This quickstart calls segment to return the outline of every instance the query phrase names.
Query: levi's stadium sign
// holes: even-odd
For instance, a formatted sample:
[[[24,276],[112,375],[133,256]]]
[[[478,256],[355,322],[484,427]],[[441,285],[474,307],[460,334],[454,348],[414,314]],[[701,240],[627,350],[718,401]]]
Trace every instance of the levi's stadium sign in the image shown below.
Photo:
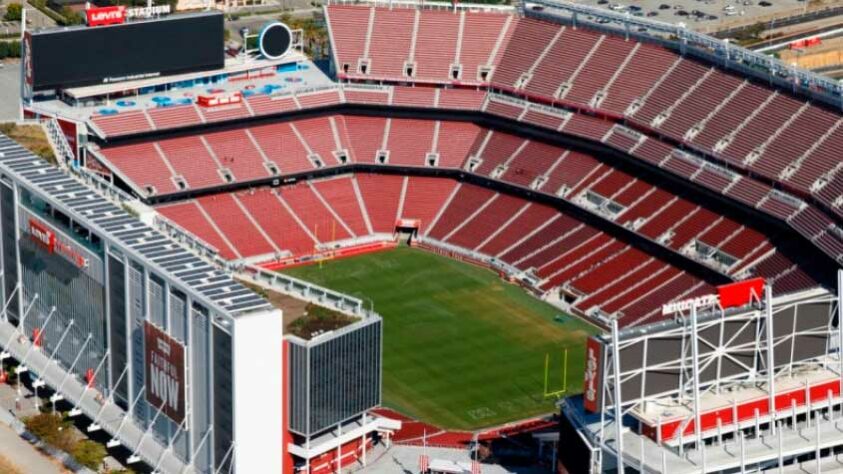
[[[584,385],[584,407],[587,411],[594,412],[599,411],[601,402],[602,392],[603,361],[604,355],[604,346],[596,337],[592,336],[587,340]]]
[[[157,16],[169,14],[172,11],[170,5],[160,5],[156,6],[128,8],[124,6],[111,6],[90,8],[86,10],[86,17],[88,26],[101,26],[119,24],[123,24],[126,20],[136,18],[152,18]]]
[[[107,25],[120,24],[124,22],[126,18],[126,8],[123,6],[108,6],[87,9],[86,14],[87,24],[90,26],[102,26]]]
[[[157,5],[159,6],[140,7],[130,8],[126,9],[126,19],[141,18],[152,18],[171,13],[171,5]]]
[[[89,260],[82,252],[77,249],[76,245],[68,242],[60,238],[45,224],[34,218],[30,218],[28,222],[28,229],[31,239],[48,252],[52,254],[57,254],[63,257],[75,265],[79,268],[86,268],[89,264]]]
[[[34,219],[29,219],[29,233],[33,240],[50,253],[54,252],[56,239],[55,234],[44,225]]]

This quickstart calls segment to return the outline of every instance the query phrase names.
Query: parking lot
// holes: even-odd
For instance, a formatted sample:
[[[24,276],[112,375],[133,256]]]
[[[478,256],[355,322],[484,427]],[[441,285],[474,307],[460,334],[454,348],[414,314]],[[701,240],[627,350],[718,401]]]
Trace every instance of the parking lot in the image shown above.
[[[775,19],[841,3],[836,1],[787,0],[634,0],[630,1],[612,0],[581,0],[577,3],[599,6],[621,12],[627,11],[633,15],[673,23],[683,22],[690,28],[706,31],[726,28],[746,23],[775,21]]]

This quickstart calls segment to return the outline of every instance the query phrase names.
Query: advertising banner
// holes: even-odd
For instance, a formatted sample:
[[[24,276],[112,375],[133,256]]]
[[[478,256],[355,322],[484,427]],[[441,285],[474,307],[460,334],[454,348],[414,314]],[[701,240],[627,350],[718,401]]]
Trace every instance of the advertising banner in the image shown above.
[[[186,412],[185,379],[185,353],[184,346],[147,320],[144,327],[145,336],[145,352],[146,400],[154,407],[178,424],[184,421]]]
[[[763,296],[763,291],[765,283],[764,278],[759,277],[743,281],[719,286],[717,289],[721,307],[725,309],[727,308],[744,306],[750,303],[754,300],[759,301]]]
[[[596,337],[592,336],[587,341],[586,352],[586,365],[584,387],[584,407],[587,411],[596,412],[600,410],[600,401],[602,394],[602,377],[604,350],[604,346]]]

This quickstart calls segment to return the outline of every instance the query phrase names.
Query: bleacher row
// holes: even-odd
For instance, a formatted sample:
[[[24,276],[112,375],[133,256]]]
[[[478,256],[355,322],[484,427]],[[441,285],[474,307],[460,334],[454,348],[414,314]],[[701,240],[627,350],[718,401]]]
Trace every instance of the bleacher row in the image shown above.
[[[605,143],[632,156],[725,196],[762,211],[786,222],[796,231],[813,242],[825,252],[839,261],[843,261],[843,232],[830,217],[803,201],[766,184],[730,170],[723,166],[706,161],[700,157],[670,146],[658,140],[620,125],[584,115],[571,115],[556,122],[539,113],[532,103],[490,94],[484,109],[517,120],[555,129]],[[528,175],[531,180],[542,176]]]
[[[220,123],[245,118],[300,111],[344,104],[362,104],[407,107],[439,108],[453,110],[478,110],[482,106],[486,92],[474,89],[443,89],[428,87],[385,87],[358,85],[337,85],[309,90],[275,93],[270,95],[260,94],[246,97],[239,103],[209,108],[201,107],[195,104],[163,106],[124,111],[116,114],[94,114],[88,122],[90,128],[103,138],[113,138],[198,125]]]
[[[126,147],[106,148],[104,154],[128,181],[135,182],[144,193],[158,195],[311,170],[356,161],[347,145],[350,137],[384,134],[385,142],[355,140],[356,155],[364,158],[357,162],[367,162],[380,151],[387,151],[381,164],[457,167],[472,127],[445,121],[437,122],[356,118],[332,118],[302,120],[289,125],[277,124],[227,132],[207,133],[204,140],[182,139],[170,147],[170,155],[149,143]],[[839,261],[843,260],[843,232],[830,218],[802,201],[760,182],[676,149],[656,139],[611,122],[580,114],[574,114],[495,94],[479,98],[482,105],[462,105],[481,109],[491,113],[604,143],[719,193],[787,221],[794,229]],[[409,88],[386,88],[343,89],[340,94],[348,102],[411,105],[414,97],[417,106],[436,104],[435,100],[449,89]],[[522,158],[521,177],[509,181],[527,186],[534,179],[548,177],[528,172],[531,167],[541,169],[542,163],[531,164]],[[282,163],[275,159],[278,151],[294,157]],[[437,148],[421,150],[431,137]],[[402,141],[415,143],[415,147],[395,147]],[[152,157],[149,163],[138,163],[135,157]],[[439,146],[438,136],[453,137]],[[390,149],[401,148],[394,156]],[[452,90],[447,94],[467,91]],[[423,139],[417,143],[418,133]]]
[[[843,216],[843,176],[836,152],[843,144],[840,114],[776,91],[657,46],[581,28],[574,28],[505,12],[456,10],[444,11],[403,4],[394,7],[338,4],[326,6],[337,64],[357,64],[363,58],[369,65],[365,74],[356,68],[344,76],[351,80],[390,80],[394,82],[419,82],[460,83],[441,71],[462,63],[458,53],[474,41],[465,25],[484,23],[496,25],[484,34],[498,38],[484,43],[496,45],[484,64],[492,69],[485,85],[537,101],[595,111],[684,143],[688,147],[705,153],[725,164],[782,183],[784,188],[814,197],[831,208],[838,216]],[[387,66],[415,58],[415,51],[424,50],[432,38],[456,54],[422,58],[411,77],[406,70]],[[389,48],[378,48],[374,38],[382,33],[377,25],[404,24],[404,35],[412,35],[409,41],[392,43]],[[759,193],[760,183],[747,179],[733,186],[735,198],[753,199]],[[780,216],[794,216],[794,206],[775,199],[760,207]],[[823,232],[816,237],[827,249],[842,244],[835,231]],[[522,111],[496,103],[488,112],[519,116]],[[424,34],[412,27],[415,23],[440,24]],[[699,179],[724,180],[699,171]],[[594,124],[582,122],[585,137]],[[601,137],[599,125],[590,135]],[[683,167],[678,163],[668,169]]]
[[[622,325],[637,324],[658,316],[657,305],[670,299],[709,292],[713,289],[695,277],[548,206],[473,185],[440,178],[369,174],[357,174],[275,188],[263,187],[241,192],[219,194],[156,207],[162,214],[219,249],[223,257],[231,259],[270,258],[293,254],[301,255],[332,247],[330,243],[381,234],[390,239],[398,219],[418,219],[420,238],[431,243],[442,242],[493,257],[536,277],[541,292],[561,288],[581,314],[591,314],[599,308],[606,313],[623,312]],[[807,287],[816,283],[780,254],[761,235],[736,223],[676,199],[661,218],[656,212],[650,218],[652,228],[674,228],[685,240],[696,239],[725,248],[742,257],[742,267],[774,280],[777,290],[784,291]],[[590,188],[598,189],[620,181],[602,179],[591,183]],[[683,212],[694,218],[676,219],[676,215]]]
[[[348,163],[358,163],[459,169],[563,198],[638,232],[644,236],[723,272],[738,276],[747,265],[764,256],[763,238],[756,232],[732,222],[725,235],[687,235],[672,228],[678,223],[659,218],[693,211],[697,225],[715,225],[716,215],[582,153],[461,122],[335,115],[113,147],[100,150],[110,168],[141,189],[160,194],[218,186],[235,181],[245,182],[281,174],[288,175]],[[808,206],[794,213],[794,227],[819,236],[828,235],[826,217]],[[660,143],[647,139],[642,145],[630,148],[632,154],[647,160],[656,155],[654,149],[669,153],[670,149],[649,146]],[[754,198],[758,203],[779,202],[768,190]],[[668,156],[668,162],[686,163],[684,159]],[[834,239],[830,251],[843,252]],[[572,117],[561,129],[577,122]]]

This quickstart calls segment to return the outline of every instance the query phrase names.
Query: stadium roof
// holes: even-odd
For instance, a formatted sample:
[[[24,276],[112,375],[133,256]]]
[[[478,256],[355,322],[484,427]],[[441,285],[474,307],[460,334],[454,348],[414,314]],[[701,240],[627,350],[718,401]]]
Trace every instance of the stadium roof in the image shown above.
[[[249,289],[234,281],[230,275],[204,261],[169,237],[147,225],[75,178],[43,160],[4,135],[0,134],[0,170],[14,177],[31,191],[46,198],[64,212],[83,223],[103,239],[125,250],[131,258],[150,267],[171,280],[199,301],[223,314],[231,316],[257,311],[271,310],[272,306],[264,299]]]

